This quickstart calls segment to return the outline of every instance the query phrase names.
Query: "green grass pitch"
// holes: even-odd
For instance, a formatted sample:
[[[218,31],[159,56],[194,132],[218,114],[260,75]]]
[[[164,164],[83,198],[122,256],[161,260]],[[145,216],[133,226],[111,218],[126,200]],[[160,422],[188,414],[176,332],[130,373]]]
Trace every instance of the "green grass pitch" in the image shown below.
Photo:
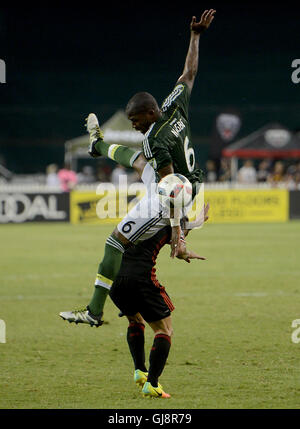
[[[112,226],[97,226],[61,224],[0,225],[0,318],[6,323],[6,343],[0,343],[0,409],[96,409],[209,409],[299,408],[300,383],[299,357],[300,343],[292,342],[292,321],[300,317],[300,273],[299,256],[300,222],[290,222],[285,224],[207,225],[202,229],[193,232],[188,239],[189,247],[207,257],[207,261],[194,261],[190,264],[169,258],[168,245],[161,252],[157,265],[158,279],[164,284],[176,307],[173,315],[174,333],[169,359],[160,381],[172,396],[169,400],[144,399],[133,382],[133,367],[126,340],[126,319],[117,317],[118,312],[109,298],[105,310],[105,325],[97,329],[84,325],[69,324],[58,316],[59,311],[81,308],[88,303],[93,291],[93,283],[98,265],[103,253],[105,239],[112,230]],[[152,342],[152,333],[149,327],[145,330],[147,360]]]

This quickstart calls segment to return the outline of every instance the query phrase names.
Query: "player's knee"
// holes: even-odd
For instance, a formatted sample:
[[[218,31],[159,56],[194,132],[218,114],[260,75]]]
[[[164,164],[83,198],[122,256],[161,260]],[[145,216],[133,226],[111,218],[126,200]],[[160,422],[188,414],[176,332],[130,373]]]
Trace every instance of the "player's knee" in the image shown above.
[[[161,334],[171,337],[173,335],[173,331],[174,332],[172,327],[170,326],[166,326],[162,327],[160,329],[154,330],[155,335]]]
[[[162,335],[166,337],[169,337],[171,340],[171,338],[173,334],[173,330],[161,330],[163,331],[159,331],[155,332],[154,336],[156,337],[158,335]]]
[[[143,318],[140,314],[141,313],[138,313],[132,316],[126,316],[128,320],[129,324],[133,323],[145,325],[145,322]]]
[[[171,337],[173,336],[173,332],[174,332],[172,327],[169,327],[167,330],[167,334],[165,335],[169,335],[167,336]]]

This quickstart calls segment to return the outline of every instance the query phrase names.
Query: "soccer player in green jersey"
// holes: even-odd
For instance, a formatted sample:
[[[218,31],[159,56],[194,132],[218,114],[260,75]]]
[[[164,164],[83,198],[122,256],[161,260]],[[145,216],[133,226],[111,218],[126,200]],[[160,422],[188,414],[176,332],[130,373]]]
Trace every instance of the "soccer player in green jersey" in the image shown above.
[[[198,68],[199,46],[200,35],[208,28],[214,18],[215,10],[211,9],[203,12],[199,22],[193,17],[190,26],[190,42],[183,72],[177,82],[173,91],[164,101],[160,109],[153,95],[146,92],[137,93],[128,102],[126,112],[135,129],[142,132],[145,136],[143,143],[143,153],[117,144],[110,145],[105,142],[96,117],[93,113],[88,116],[87,127],[90,134],[90,145],[89,152],[91,156],[106,156],[125,166],[134,168],[140,175],[147,189],[147,194],[126,216],[118,225],[106,242],[104,256],[99,266],[95,284],[94,294],[88,306],[81,310],[61,312],[60,316],[69,322],[82,323],[98,326],[102,324],[103,307],[108,293],[121,265],[122,255],[128,246],[147,239],[156,234],[159,230],[167,225],[171,224],[172,228],[171,253],[172,258],[181,254],[180,241],[181,230],[179,218],[170,219],[163,207],[155,204],[157,201],[150,195],[151,184],[161,178],[172,173],[179,173],[187,177],[193,185],[193,191],[195,195],[202,180],[202,172],[195,168],[195,160],[194,151],[190,141],[190,132],[188,118],[188,108],[191,91],[193,87]]]

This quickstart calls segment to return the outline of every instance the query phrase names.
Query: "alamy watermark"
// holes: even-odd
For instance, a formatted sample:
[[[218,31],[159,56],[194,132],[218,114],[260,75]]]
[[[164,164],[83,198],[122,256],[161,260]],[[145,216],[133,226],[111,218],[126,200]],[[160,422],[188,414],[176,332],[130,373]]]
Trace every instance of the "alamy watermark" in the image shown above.
[[[137,219],[149,219],[156,218],[159,212],[162,218],[168,218],[173,217],[174,212],[170,212],[171,207],[165,203],[162,203],[157,192],[157,182],[150,183],[145,186],[143,183],[136,183],[128,184],[127,175],[119,175],[119,182],[117,186],[112,183],[100,183],[96,190],[96,194],[100,197],[96,205],[96,211],[97,217],[101,219],[110,218],[124,218],[130,210],[130,217]],[[177,211],[180,218],[188,216],[189,222],[192,223],[192,227],[198,228],[202,226],[204,222],[204,184],[202,183],[199,187],[196,198],[187,205]]]
[[[295,328],[293,332],[292,333],[291,338],[292,342],[296,344],[300,342],[300,319],[296,319],[292,321],[292,328]]]
[[[2,59],[0,59],[0,83],[6,83],[6,64],[4,60]]]
[[[291,67],[295,69],[292,73],[291,75],[291,79],[294,84],[298,84],[300,81],[300,59],[294,59],[292,62]]]
[[[4,321],[5,320],[0,319],[0,343],[6,343],[6,325]]]

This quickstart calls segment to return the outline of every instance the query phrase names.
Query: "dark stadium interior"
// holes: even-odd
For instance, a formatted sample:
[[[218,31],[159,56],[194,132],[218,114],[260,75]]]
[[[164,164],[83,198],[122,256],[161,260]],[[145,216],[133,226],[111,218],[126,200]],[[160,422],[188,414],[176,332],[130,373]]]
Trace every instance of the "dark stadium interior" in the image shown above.
[[[211,29],[201,39],[199,69],[191,101],[191,123],[199,164],[204,167],[208,154],[214,119],[219,112],[230,107],[239,111],[242,117],[241,137],[274,120],[293,130],[300,129],[300,86],[291,81],[292,60],[299,57],[299,6],[283,6],[279,4],[207,2],[199,4],[186,1],[184,6],[173,3],[155,3],[119,2],[101,7],[89,2],[89,7],[74,5],[55,7],[0,7],[0,56],[6,63],[6,83],[0,85],[0,154],[7,168],[17,173],[29,173],[44,172],[47,165],[53,162],[62,165],[65,140],[84,134],[84,119],[90,111],[97,113],[102,121],[107,120],[117,109],[124,108],[131,95],[140,90],[150,91],[160,103],[169,92],[182,71],[189,40],[189,23],[192,15],[198,15],[206,8],[213,7],[218,11]]]

